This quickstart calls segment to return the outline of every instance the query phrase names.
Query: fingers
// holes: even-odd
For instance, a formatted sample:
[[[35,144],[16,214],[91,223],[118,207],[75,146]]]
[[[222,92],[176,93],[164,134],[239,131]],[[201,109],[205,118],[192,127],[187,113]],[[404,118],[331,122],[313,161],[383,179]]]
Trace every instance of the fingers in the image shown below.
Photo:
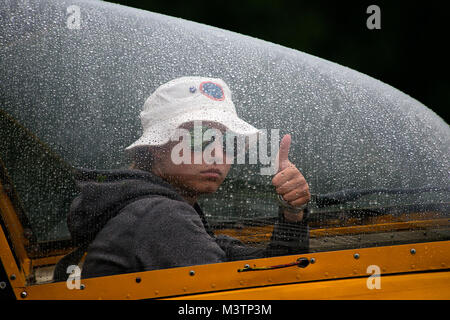
[[[289,162],[289,164],[287,168],[286,168],[282,171],[277,173],[272,179],[272,184],[276,187],[278,187],[282,185],[287,182],[296,178],[304,178],[302,174],[299,171],[293,164]]]
[[[290,205],[295,206],[300,206],[310,201],[310,195],[309,190],[296,192],[298,191],[294,190],[290,192],[284,195],[283,194],[283,199],[285,199]]]
[[[297,176],[292,179],[285,182],[279,185],[275,186],[276,190],[276,194],[277,193],[281,195],[284,195],[289,192],[293,190],[297,190],[300,192],[304,192],[304,190],[307,190],[307,184],[305,179],[301,176]]]
[[[276,192],[282,196],[284,200],[288,202],[294,206],[303,204],[309,202],[311,197],[308,185],[304,179],[296,179],[298,180],[288,182],[284,184],[277,188]]]
[[[272,182],[276,190],[277,194],[282,195],[284,200],[286,200],[290,204],[294,206],[299,206],[308,202],[311,197],[308,184],[306,180],[300,172],[295,166],[291,165],[291,166],[281,172],[277,173],[272,180]]]

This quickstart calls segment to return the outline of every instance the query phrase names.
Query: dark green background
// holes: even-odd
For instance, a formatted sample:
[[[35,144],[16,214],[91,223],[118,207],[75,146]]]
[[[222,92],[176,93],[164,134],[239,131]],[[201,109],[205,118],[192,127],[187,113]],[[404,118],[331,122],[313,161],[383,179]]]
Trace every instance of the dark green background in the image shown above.
[[[364,73],[391,85],[418,100],[433,110],[448,123],[450,118],[448,69],[449,50],[445,48],[449,37],[449,28],[445,18],[448,13],[443,1],[422,1],[418,2],[398,1],[311,1],[263,0],[219,1],[154,0],[153,1],[131,0],[110,0],[112,2],[199,22],[244,34],[292,48],[338,63]],[[369,16],[365,11],[370,4],[377,4],[381,10],[381,30],[369,30],[366,26],[366,21]]]

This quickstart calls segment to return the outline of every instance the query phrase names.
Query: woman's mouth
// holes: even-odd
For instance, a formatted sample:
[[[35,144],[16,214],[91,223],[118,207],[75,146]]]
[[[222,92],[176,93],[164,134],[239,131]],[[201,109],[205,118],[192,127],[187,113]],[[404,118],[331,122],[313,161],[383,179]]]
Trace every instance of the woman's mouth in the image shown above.
[[[208,169],[210,170],[205,170],[200,172],[201,175],[206,177],[213,178],[220,178],[222,174],[223,173],[219,170],[217,169]]]

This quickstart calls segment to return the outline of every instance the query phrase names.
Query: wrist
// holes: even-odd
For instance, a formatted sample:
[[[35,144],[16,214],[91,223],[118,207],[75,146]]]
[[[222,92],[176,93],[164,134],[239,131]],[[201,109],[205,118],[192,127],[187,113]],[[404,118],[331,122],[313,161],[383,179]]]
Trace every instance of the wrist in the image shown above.
[[[277,194],[277,198],[279,203],[285,212],[294,213],[298,214],[307,208],[308,204],[306,203],[300,206],[294,206],[290,204],[279,194]]]
[[[298,212],[294,212],[285,210],[282,211],[283,217],[283,221],[289,223],[303,223],[303,221],[305,217],[305,212],[306,211],[302,210]]]

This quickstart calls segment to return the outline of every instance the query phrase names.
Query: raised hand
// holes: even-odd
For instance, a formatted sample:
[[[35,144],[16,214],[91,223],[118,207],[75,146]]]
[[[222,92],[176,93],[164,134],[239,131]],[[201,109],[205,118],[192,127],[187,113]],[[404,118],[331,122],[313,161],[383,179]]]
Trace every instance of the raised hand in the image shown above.
[[[305,204],[310,200],[311,196],[309,191],[309,187],[304,177],[298,169],[290,162],[288,158],[291,141],[291,136],[288,134],[282,138],[277,158],[279,166],[278,172],[273,176],[272,183],[276,189],[276,191],[280,196],[292,206],[298,207]],[[299,210],[298,212],[292,212],[292,210],[285,210],[284,214],[286,219],[289,221],[300,221],[303,217],[303,210]]]

